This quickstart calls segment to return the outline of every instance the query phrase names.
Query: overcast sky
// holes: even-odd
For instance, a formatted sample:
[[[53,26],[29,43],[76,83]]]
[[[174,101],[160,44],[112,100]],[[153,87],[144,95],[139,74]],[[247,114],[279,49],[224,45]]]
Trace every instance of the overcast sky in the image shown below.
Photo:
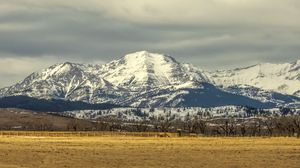
[[[55,63],[67,61],[82,63],[105,63],[131,52],[142,50],[147,50],[151,52],[157,52],[171,55],[179,61],[193,64],[198,67],[209,70],[234,68],[264,62],[278,63],[283,62],[292,62],[300,58],[300,0],[294,0],[0,0],[0,87],[10,85],[24,78],[33,71],[37,71]]]

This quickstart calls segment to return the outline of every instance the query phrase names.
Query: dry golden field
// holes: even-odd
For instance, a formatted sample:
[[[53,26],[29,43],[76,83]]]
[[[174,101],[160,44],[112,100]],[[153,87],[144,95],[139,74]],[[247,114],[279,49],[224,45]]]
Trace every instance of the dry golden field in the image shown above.
[[[104,167],[123,168],[127,167],[134,168],[157,167],[157,168],[172,167],[176,168],[207,167],[228,167],[232,168],[245,167],[274,167],[278,168],[282,167],[286,168],[291,167],[300,167],[300,139],[294,138],[197,138],[175,138],[135,137],[124,137],[120,136],[108,137],[24,137],[20,136],[16,137],[0,136],[0,168],[19,168],[23,167],[36,168],[51,168],[66,167],[83,168]]]

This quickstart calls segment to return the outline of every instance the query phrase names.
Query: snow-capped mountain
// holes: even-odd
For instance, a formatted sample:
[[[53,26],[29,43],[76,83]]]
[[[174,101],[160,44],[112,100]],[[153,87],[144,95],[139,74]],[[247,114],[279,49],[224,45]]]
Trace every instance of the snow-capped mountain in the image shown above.
[[[162,87],[170,87],[172,86],[178,88],[190,88],[199,87],[199,82],[209,82],[209,79],[204,72],[188,64],[182,64],[178,63],[175,59],[169,56],[142,51],[130,54],[129,54],[122,58],[104,65],[101,68],[101,76],[113,84],[117,86],[124,87],[130,90],[135,91],[139,91],[145,89],[150,89]]]
[[[241,95],[252,98],[253,99],[258,100],[262,102],[271,102],[277,105],[278,106],[297,107],[299,107],[300,99],[299,97],[293,95],[289,95],[271,91],[265,90],[256,87],[250,86],[246,86],[248,87],[238,85],[235,85],[231,86],[224,88],[223,89],[231,93]]]
[[[8,88],[2,89],[0,92],[2,96],[23,95],[43,99],[62,99],[74,101],[83,101],[91,103],[112,103],[130,106],[141,106],[175,104],[171,98],[184,93],[177,90],[185,88],[201,88],[201,82],[210,82],[208,77],[200,70],[188,64],[179,64],[176,60],[169,56],[142,51],[126,55],[119,59],[104,65],[96,65],[74,64],[68,62],[54,65],[40,72],[33,73],[21,82]],[[179,92],[174,93],[175,90]]]
[[[194,67],[189,64],[181,64],[171,57],[166,55],[142,51],[126,55],[123,57],[103,65],[74,64],[68,62],[54,65],[40,72],[35,72],[17,84],[0,90],[0,96],[4,97],[15,96],[27,96],[42,99],[56,99],[72,101],[81,101],[92,104],[109,103],[123,106],[140,107],[176,107],[180,106],[185,107],[211,107],[231,105],[251,106],[262,108],[268,108],[280,105],[292,104],[300,101],[300,97],[296,97],[299,93],[299,61],[293,64],[287,64],[279,65],[272,70],[269,64],[228,71],[219,71],[210,73]],[[281,89],[274,90],[275,86],[268,85],[268,79],[272,82],[279,81],[275,84]],[[254,92],[255,89],[260,89],[260,92]],[[254,88],[248,90],[248,85]],[[293,96],[285,94],[295,94]],[[273,96],[277,94],[281,96]],[[282,94],[276,92],[282,92]]]
[[[113,95],[118,94],[119,90],[118,88],[104,79],[102,77],[90,72],[96,72],[95,70],[97,66],[86,65],[80,64],[74,64],[66,62],[67,63],[58,64],[50,67],[46,69],[41,72],[37,72],[32,74],[26,78],[21,82],[17,84],[5,89],[4,96],[19,95],[23,95],[43,99],[63,99],[75,101],[98,102],[106,102],[112,99],[108,95],[112,94]],[[103,94],[107,96],[98,96]]]
[[[210,74],[211,78],[216,84],[220,86],[227,87],[237,86],[241,88],[254,87],[264,90],[270,91],[274,91],[279,93],[292,95],[299,96],[300,88],[300,60],[293,63],[275,64],[268,63],[260,64],[248,67],[231,70],[217,71]]]

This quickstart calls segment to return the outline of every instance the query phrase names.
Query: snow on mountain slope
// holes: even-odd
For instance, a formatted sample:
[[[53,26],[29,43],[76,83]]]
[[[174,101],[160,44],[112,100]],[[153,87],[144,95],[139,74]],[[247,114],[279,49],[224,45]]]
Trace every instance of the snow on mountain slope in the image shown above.
[[[107,110],[88,110],[68,111],[64,112],[63,115],[76,118],[83,119],[97,119],[102,117],[113,116],[119,119],[126,120],[150,120],[154,118],[164,117],[171,121],[176,120],[184,120],[188,118],[194,118],[195,116],[203,118],[232,116],[235,117],[247,117],[247,108],[243,107],[235,106],[219,106],[221,107],[205,108],[198,107],[180,108],[170,108],[166,107],[162,108],[114,108]],[[270,113],[279,113],[279,109],[269,109]]]
[[[101,93],[105,92],[106,95],[116,93],[119,89],[104,79],[91,73],[88,73],[89,69],[93,69],[94,67],[90,65],[74,64],[66,62],[68,63],[57,64],[50,67],[46,69],[39,73],[37,72],[32,74],[19,83],[10,87],[4,92],[4,96],[19,95],[25,95],[27,96],[45,99],[62,99],[75,101],[98,102],[100,103],[109,101],[111,99],[107,97],[100,97]]]
[[[68,62],[54,65],[40,72],[36,72],[32,74],[19,83],[7,88],[0,89],[0,97],[6,97],[19,95],[32,97],[40,99],[58,99],[74,101],[81,101],[94,104],[103,103],[109,103],[123,106],[142,107],[186,107],[195,106],[210,107],[232,105],[246,105],[256,107],[272,107],[275,105],[281,105],[297,103],[298,99],[289,95],[280,95],[272,92],[275,91],[282,93],[299,95],[300,78],[299,74],[300,60],[292,64],[262,64],[246,68],[227,71],[218,71],[213,73],[209,73],[194,67],[189,64],[181,64],[171,57],[166,55],[154,53],[150,53],[146,51],[139,51],[141,52],[132,53],[103,65],[98,65],[76,64]],[[262,91],[256,92],[255,89],[244,89],[251,87],[259,87]],[[216,86],[215,83],[220,86],[224,86],[224,88]]]
[[[294,95],[300,97],[300,90],[296,92],[295,91]]]
[[[222,88],[225,90],[231,93],[237,94],[238,95],[242,95],[253,99],[258,100],[262,102],[270,102],[276,104],[277,106],[281,106],[283,105],[289,107],[295,107],[293,106],[299,107],[298,105],[300,102],[300,97],[295,96],[291,95],[282,94],[277,92],[273,92],[271,91],[265,90],[251,86],[243,87],[238,86],[234,85],[236,86],[230,86],[226,88]]]
[[[1,89],[0,90],[0,98],[5,95],[5,94],[9,88],[10,87],[6,87]]]
[[[286,115],[280,108],[264,109],[263,114],[257,113],[246,107],[234,106],[220,106],[218,107],[207,108],[199,107],[177,108],[170,107],[156,108],[114,108],[107,110],[87,110],[67,111],[62,114],[65,116],[72,117],[82,119],[98,119],[102,117],[114,117],[118,119],[131,121],[133,120],[137,121],[158,119],[162,117],[169,121],[182,120],[187,120],[195,117],[202,118],[215,118],[217,119],[230,117],[241,118],[245,118],[243,119],[257,117],[260,115],[277,116]],[[294,115],[300,115],[300,109],[295,108],[291,113]]]
[[[268,63],[255,65],[250,67],[231,70],[217,71],[210,74],[210,76],[214,81],[217,85],[225,87],[234,86],[238,86],[242,88],[246,88],[249,86],[253,86],[264,90],[273,91],[285,94],[294,95],[296,96],[299,95],[300,87],[300,60],[293,63],[276,64],[272,64]]]
[[[54,65],[40,72],[33,73],[20,83],[1,90],[0,92],[2,96],[23,95],[37,98],[48,99],[62,99],[74,101],[83,101],[91,103],[104,103],[109,102],[124,105],[139,105],[148,100],[145,100],[160,93],[159,90],[174,90],[182,88],[201,88],[201,82],[209,82],[209,80],[202,71],[187,64],[181,64],[171,57],[165,55],[150,53],[146,51],[142,51],[126,55],[118,60],[116,60],[104,65],[90,65],[69,63],[69,62]],[[136,100],[136,97],[142,98],[134,102],[131,100]],[[156,101],[159,101],[169,98],[161,98]],[[149,100],[149,104],[158,104],[153,103]],[[166,92],[164,97],[168,97]],[[143,99],[140,95],[144,95]]]
[[[186,64],[181,64],[171,57],[162,54],[150,53],[146,51],[143,51],[129,54],[120,59],[107,64],[101,67],[102,76],[107,80],[115,85],[127,88],[131,90],[136,90],[153,88],[162,87],[168,87],[173,86],[177,88],[186,87],[188,88],[193,87],[199,87],[199,82],[209,82],[209,78],[200,70],[190,65]]]

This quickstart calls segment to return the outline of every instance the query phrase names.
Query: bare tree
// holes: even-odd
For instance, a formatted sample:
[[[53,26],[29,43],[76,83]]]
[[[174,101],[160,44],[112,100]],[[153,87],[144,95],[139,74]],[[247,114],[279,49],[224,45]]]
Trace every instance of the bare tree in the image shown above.
[[[207,126],[207,122],[203,120],[199,119],[197,120],[195,125],[197,130],[199,130],[199,133],[204,134],[205,134]]]
[[[293,116],[292,119],[294,126],[295,129],[297,133],[297,137],[300,137],[300,116]]]
[[[245,136],[247,131],[246,124],[244,123],[243,122],[240,126],[240,131],[242,136]]]
[[[261,134],[261,123],[260,119],[257,119],[256,121],[255,119],[251,125],[250,130],[251,128],[251,135],[254,136],[260,136]]]
[[[145,121],[141,121],[143,122],[138,122],[136,125],[137,131],[140,132],[146,132],[148,129],[148,123]]]
[[[223,130],[225,136],[228,136],[229,134],[229,121],[227,120],[226,119],[225,123],[220,125],[221,130]]]
[[[268,118],[264,121],[264,125],[266,126],[268,133],[269,136],[273,136],[274,125],[274,121],[273,120],[275,119],[270,117]]]

